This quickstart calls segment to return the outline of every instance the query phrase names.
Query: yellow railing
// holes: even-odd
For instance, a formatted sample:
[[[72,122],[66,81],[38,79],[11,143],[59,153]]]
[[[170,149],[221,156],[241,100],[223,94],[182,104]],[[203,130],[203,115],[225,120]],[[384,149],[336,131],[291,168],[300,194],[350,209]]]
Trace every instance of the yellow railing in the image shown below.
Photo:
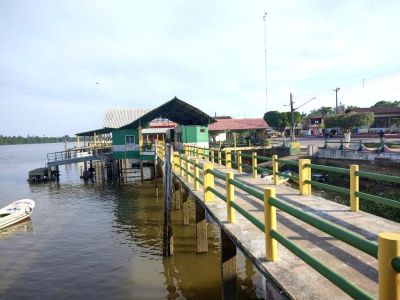
[[[400,284],[398,280],[400,269],[400,233],[379,233],[378,243],[370,241],[359,235],[314,215],[291,205],[282,200],[276,198],[275,189],[271,188],[260,190],[249,186],[242,181],[234,179],[233,172],[224,173],[214,170],[214,163],[208,162],[199,165],[198,156],[212,156],[205,151],[216,151],[212,149],[206,149],[190,151],[185,147],[184,154],[172,153],[173,171],[189,184],[193,180],[194,191],[200,190],[200,184],[203,184],[203,202],[207,203],[213,200],[216,196],[226,202],[227,212],[227,219],[229,223],[235,223],[235,211],[241,214],[258,228],[264,232],[265,238],[265,251],[267,260],[276,261],[278,255],[277,246],[278,241],[284,246],[352,297],[366,299],[373,299],[373,297],[347,280],[320,261],[307,253],[277,231],[276,207],[307,223],[314,227],[339,239],[373,257],[378,258],[378,269],[379,299],[397,299],[400,295]],[[257,219],[249,212],[235,202],[235,188],[238,188],[264,202],[264,223]],[[299,165],[299,176],[305,183],[300,190],[301,194],[306,195],[311,191],[305,179],[310,177],[309,160],[300,160]],[[225,182],[225,193],[222,193],[215,188],[215,176]],[[273,166],[277,169],[277,158],[273,156]],[[163,152],[160,144],[159,158],[163,159]],[[193,160],[190,154],[194,154]],[[199,169],[203,171],[201,175]]]

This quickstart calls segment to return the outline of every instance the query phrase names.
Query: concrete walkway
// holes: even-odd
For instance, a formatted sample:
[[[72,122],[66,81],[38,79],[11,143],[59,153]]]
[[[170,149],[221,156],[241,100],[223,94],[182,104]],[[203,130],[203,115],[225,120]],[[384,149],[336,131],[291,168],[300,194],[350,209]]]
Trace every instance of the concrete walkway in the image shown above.
[[[262,273],[270,278],[290,297],[296,299],[349,299],[350,297],[284,247],[278,243],[278,261],[274,262],[265,261],[265,248],[264,233],[237,212],[236,213],[236,222],[232,224],[227,223],[227,216],[226,203],[215,196],[214,200],[204,205],[208,212],[225,231],[229,234],[236,244],[253,262]],[[373,296],[378,298],[378,287],[377,260],[362,252],[277,209],[278,224],[277,229],[283,235],[353,283]],[[254,187],[261,189],[272,187],[276,187],[276,197],[306,211],[316,215],[361,235],[370,240],[377,242],[377,234],[384,231],[393,232],[400,232],[400,224],[363,212],[351,212],[349,207],[333,202],[317,196],[300,196],[298,190],[282,185],[276,186],[267,184],[265,180],[260,178],[253,178],[248,174],[238,174],[237,170],[228,170],[235,173],[235,177]],[[262,221],[264,220],[264,209],[262,201],[235,187],[235,201],[244,208]],[[186,183],[185,177],[176,176],[189,188],[198,201],[203,202],[203,191],[193,191],[193,183]],[[215,177],[216,188],[225,195],[225,182]],[[227,169],[223,166],[214,165],[215,169],[226,173]],[[207,161],[199,161],[203,163]]]

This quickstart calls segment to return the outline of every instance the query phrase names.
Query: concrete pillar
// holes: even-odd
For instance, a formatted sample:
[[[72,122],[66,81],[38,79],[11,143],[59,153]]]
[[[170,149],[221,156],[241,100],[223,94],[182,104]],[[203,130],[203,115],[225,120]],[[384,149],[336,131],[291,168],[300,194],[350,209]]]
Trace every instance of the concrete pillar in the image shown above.
[[[144,174],[143,165],[143,161],[140,161],[140,167],[141,181],[145,180],[144,179]]]
[[[196,211],[195,210],[196,220],[196,233],[197,249],[197,253],[203,253],[208,252],[208,248],[207,229],[207,224],[205,214],[205,209],[196,199],[195,203],[195,207]]]
[[[188,193],[186,189],[181,189],[181,196],[183,208],[183,225],[189,225],[190,221],[189,216],[190,218],[189,204],[188,197]]]
[[[237,285],[236,262],[236,246],[229,236],[225,232],[221,227],[221,268],[222,290],[222,299],[237,299]]]

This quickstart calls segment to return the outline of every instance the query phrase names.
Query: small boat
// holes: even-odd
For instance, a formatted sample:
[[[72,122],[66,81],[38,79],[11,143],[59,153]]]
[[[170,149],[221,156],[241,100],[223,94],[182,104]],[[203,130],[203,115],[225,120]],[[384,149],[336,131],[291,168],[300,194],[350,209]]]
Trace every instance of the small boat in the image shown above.
[[[25,219],[29,218],[32,213],[35,203],[32,199],[23,199],[14,202],[0,209],[0,229],[2,229],[9,226],[19,222]]]

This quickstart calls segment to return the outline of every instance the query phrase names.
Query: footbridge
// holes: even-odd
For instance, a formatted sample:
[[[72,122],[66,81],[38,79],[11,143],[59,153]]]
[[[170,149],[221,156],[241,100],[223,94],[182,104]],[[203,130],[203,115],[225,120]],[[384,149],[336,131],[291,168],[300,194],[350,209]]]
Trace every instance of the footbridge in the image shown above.
[[[266,278],[287,297],[294,299],[400,299],[400,224],[360,210],[359,205],[361,200],[391,207],[395,210],[400,209],[400,202],[396,199],[388,199],[359,189],[360,177],[387,182],[399,186],[400,177],[360,171],[357,165],[351,165],[349,169],[312,164],[309,159],[287,160],[275,156],[267,157],[242,153],[240,149],[232,150],[207,149],[186,146],[182,153],[173,152],[170,146],[159,144],[156,153],[167,169],[171,162],[172,175],[182,188],[180,195],[185,209],[185,193],[191,194],[195,198],[197,249],[199,253],[207,251],[207,239],[206,214],[210,215],[221,228],[221,274],[223,282],[223,296],[227,299],[233,297],[236,284],[236,246],[246,255]],[[339,187],[313,180],[312,173],[316,171],[334,172],[348,178],[350,183],[348,187]],[[349,196],[348,206],[312,194],[313,187],[338,192]],[[297,174],[280,172],[280,167],[283,163],[299,170]],[[298,183],[298,187],[281,184],[285,177]],[[259,167],[259,162],[268,162],[271,168]],[[260,179],[259,172],[270,175]],[[248,173],[242,172],[247,167]]]
[[[68,149],[68,150],[50,153],[47,154],[47,166],[50,167],[82,162],[92,161],[101,159],[107,154],[111,154],[112,152],[111,146],[106,147],[105,145],[101,147],[87,147]]]

